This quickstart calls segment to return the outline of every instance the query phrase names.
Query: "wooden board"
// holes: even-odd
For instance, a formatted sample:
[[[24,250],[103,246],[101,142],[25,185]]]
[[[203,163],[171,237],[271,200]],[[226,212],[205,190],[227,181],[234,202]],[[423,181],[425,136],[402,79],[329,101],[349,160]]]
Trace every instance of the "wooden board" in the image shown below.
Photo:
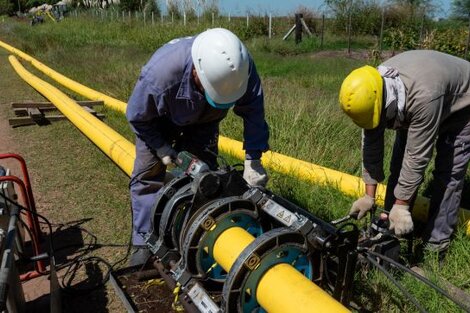
[[[11,118],[9,120],[9,124],[11,127],[15,127],[32,125],[37,124],[35,120],[29,116],[23,116],[19,117]],[[65,116],[61,115],[51,115],[47,116],[44,116],[44,121],[49,122],[53,122],[67,119]],[[98,113],[95,116],[101,119],[104,118],[104,114]]]

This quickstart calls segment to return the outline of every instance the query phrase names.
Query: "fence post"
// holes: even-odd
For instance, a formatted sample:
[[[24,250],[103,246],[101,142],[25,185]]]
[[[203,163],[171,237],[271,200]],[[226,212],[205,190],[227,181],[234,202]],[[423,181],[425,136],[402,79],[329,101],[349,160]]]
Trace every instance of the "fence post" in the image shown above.
[[[143,15],[144,26],[146,23],[146,13],[144,10]]]
[[[381,24],[379,44],[379,53],[383,52],[382,51],[383,32],[384,28],[384,24],[385,16],[384,14],[385,8],[382,8]]]
[[[247,29],[249,26],[249,14],[247,13],[246,24]]]
[[[426,9],[427,8],[423,7],[423,13],[421,23],[420,30],[420,34],[419,41],[420,47],[422,47],[423,35],[424,28],[425,16]]]
[[[228,21],[230,24],[231,20],[231,14],[229,11],[228,16]]]
[[[152,26],[156,25],[155,24],[154,18],[154,14],[153,10],[151,15],[152,21]]]
[[[214,26],[215,20],[215,14],[216,13],[212,12],[212,26]]]
[[[302,29],[301,18],[303,18],[303,14],[297,13],[295,15],[295,43],[297,44],[301,42],[302,40]]]
[[[186,13],[184,10],[183,15],[183,25],[186,26]]]
[[[322,14],[322,18],[321,31],[321,37],[320,48],[323,49],[324,39],[324,30],[325,20],[325,16],[326,15]]]
[[[130,14],[128,14],[129,18],[129,22],[133,21],[132,20],[131,13],[131,11],[127,12]]]
[[[352,0],[350,2],[350,3],[348,15],[348,55],[352,54],[351,53],[351,29],[352,11]]]
[[[269,34],[268,36],[270,40],[272,37],[272,15],[270,12],[269,17]]]

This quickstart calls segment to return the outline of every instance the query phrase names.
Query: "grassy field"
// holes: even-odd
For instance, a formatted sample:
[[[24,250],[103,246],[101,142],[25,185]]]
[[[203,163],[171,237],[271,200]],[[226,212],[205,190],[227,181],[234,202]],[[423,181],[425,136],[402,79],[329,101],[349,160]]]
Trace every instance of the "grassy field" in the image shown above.
[[[245,40],[262,78],[265,95],[266,115],[271,131],[270,145],[274,151],[356,175],[360,175],[360,131],[340,112],[337,102],[337,93],[343,78],[354,68],[374,61],[366,57],[375,44],[372,38],[356,40],[354,57],[347,57],[344,51],[345,40],[331,38],[327,47],[336,51],[319,51],[318,38],[308,39],[296,47],[292,40],[283,43],[278,37],[271,41],[259,37]],[[16,128],[12,133],[37,177],[34,187],[41,196],[37,203],[54,221],[63,222],[87,218],[94,219],[85,225],[104,242],[126,242],[130,228],[129,200],[127,186],[128,178],[69,123],[58,123],[45,127]],[[122,100],[128,99],[140,70],[156,48],[176,37],[193,34],[204,29],[206,25],[186,26],[168,24],[152,26],[141,23],[107,21],[71,17],[58,24],[48,23],[34,27],[29,26],[28,21],[6,20],[0,24],[0,39],[28,53],[67,76],[93,88]],[[335,189],[309,185],[276,173],[271,173],[271,179],[268,187],[278,194],[288,198],[327,220],[345,215],[353,199],[344,196]],[[414,312],[414,308],[381,274],[371,271],[357,274],[354,293],[356,301],[372,311],[389,312]],[[437,274],[470,293],[470,243],[460,228],[443,266],[440,270],[435,256],[428,256],[423,266],[434,278]],[[458,312],[457,308],[428,289],[403,275],[400,279],[430,312]],[[129,139],[134,139],[123,115],[103,108],[106,123]],[[241,119],[231,113],[222,124],[222,134],[238,140],[242,137]],[[114,261],[126,251],[105,249],[96,252]],[[23,93],[18,90],[13,99],[2,98],[2,102],[29,99],[36,96],[30,91]],[[391,134],[387,135],[386,160],[390,157]],[[12,85],[22,84],[19,78],[11,78]],[[240,31],[240,26],[234,27],[235,32]],[[28,66],[31,71],[37,73],[32,67]]]

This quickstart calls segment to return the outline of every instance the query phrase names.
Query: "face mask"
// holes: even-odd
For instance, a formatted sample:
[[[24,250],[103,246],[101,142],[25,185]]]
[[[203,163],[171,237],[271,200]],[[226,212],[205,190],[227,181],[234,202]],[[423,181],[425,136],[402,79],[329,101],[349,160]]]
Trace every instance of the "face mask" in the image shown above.
[[[205,96],[208,103],[213,107],[217,109],[228,109],[234,105],[236,103],[234,102],[223,104],[217,103],[213,101],[209,95],[205,91]]]

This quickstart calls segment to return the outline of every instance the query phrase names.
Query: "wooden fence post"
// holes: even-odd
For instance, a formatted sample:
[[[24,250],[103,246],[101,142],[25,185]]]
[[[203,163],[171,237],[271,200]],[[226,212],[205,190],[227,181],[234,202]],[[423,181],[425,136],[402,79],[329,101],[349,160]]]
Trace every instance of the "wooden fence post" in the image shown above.
[[[269,17],[269,29],[268,38],[271,39],[272,37],[272,15],[270,12]]]
[[[298,13],[296,14],[295,15],[295,43],[297,44],[301,42],[302,40],[302,26],[301,19],[303,16],[303,14]]]

